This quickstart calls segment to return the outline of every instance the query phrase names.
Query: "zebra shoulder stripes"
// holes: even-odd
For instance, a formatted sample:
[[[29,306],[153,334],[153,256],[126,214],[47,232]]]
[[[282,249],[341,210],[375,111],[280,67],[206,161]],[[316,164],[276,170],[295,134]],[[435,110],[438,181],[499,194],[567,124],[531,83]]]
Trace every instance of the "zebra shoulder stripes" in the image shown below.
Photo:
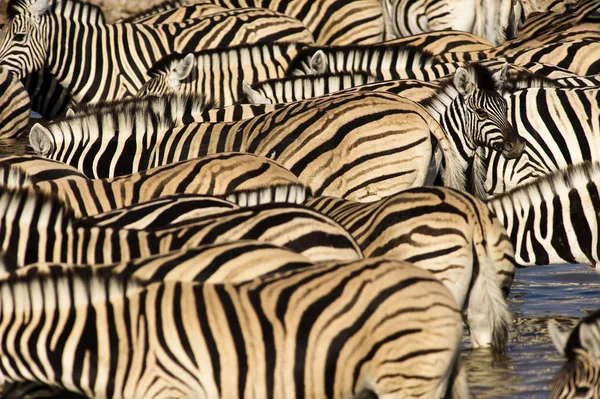
[[[64,275],[12,277],[1,282],[0,341],[10,362],[0,363],[0,373],[6,382],[23,381],[55,386],[91,397],[157,398],[165,392],[176,399],[192,397],[201,391],[212,397],[243,398],[250,392],[261,397],[313,398],[392,395],[401,391],[406,398],[443,397],[450,388],[457,398],[467,398],[465,374],[457,371],[461,335],[460,314],[449,291],[429,273],[404,263],[376,259],[344,264],[320,265],[257,279],[241,284],[207,284],[176,282],[142,283],[105,276],[67,271]],[[24,344],[31,328],[40,328],[43,344],[33,346]],[[44,320],[54,320],[57,314],[76,315],[76,323],[53,323],[46,328]],[[71,345],[50,346],[57,337],[65,337]],[[449,381],[458,374],[458,382]]]
[[[222,198],[243,206],[251,206],[274,202],[301,203],[311,195],[310,189],[300,182],[296,176],[270,159],[246,153],[222,153],[172,164],[110,179],[88,179],[85,175],[68,173],[73,168],[44,158],[17,156],[0,159],[0,184],[16,188],[30,186],[42,192],[53,195],[68,205],[77,216],[97,214],[143,202],[159,197],[176,194],[189,194],[206,195]]]
[[[600,202],[598,186],[600,182],[600,163],[585,162],[573,165],[487,200],[488,208],[494,212],[506,229],[515,249],[515,259],[518,265],[526,266],[571,263],[580,263],[589,265],[597,269],[600,264],[600,223],[598,217]]]
[[[308,200],[305,205],[328,216],[342,225],[356,240],[366,257],[381,256],[409,262],[430,271],[448,287],[465,315],[465,321],[469,329],[473,346],[480,347],[492,346],[496,350],[503,351],[511,318],[505,300],[514,277],[514,250],[504,228],[483,202],[465,193],[445,188],[422,187],[409,189],[376,202],[364,204],[331,197],[316,197]]]
[[[29,96],[22,82],[11,72],[5,68],[0,67],[0,93],[2,93],[0,97],[0,138],[10,138],[15,137],[22,133],[28,125],[31,108],[31,104]]]
[[[347,93],[289,104],[273,112],[234,123],[206,123],[190,124],[172,129],[156,129],[151,127],[153,116],[144,113],[149,121],[137,125],[148,126],[147,131],[137,128],[133,136],[130,118],[118,117],[112,125],[103,121],[101,134],[94,126],[98,126],[97,119],[116,118],[111,114],[83,116],[75,125],[67,121],[32,128],[30,141],[35,150],[47,157],[69,162],[90,176],[99,176],[107,172],[96,167],[97,163],[93,158],[111,157],[109,164],[128,165],[135,170],[148,168],[215,153],[231,151],[241,151],[269,157],[292,172],[317,195],[331,195],[366,201],[372,201],[414,185],[422,185],[428,177],[432,153],[432,136],[439,141],[445,157],[444,179],[449,184],[461,185],[460,162],[439,125],[423,108],[411,101],[386,93]],[[96,149],[92,155],[89,151],[90,147]],[[89,131],[75,133],[76,129]]]
[[[167,93],[199,93],[222,106],[231,105],[239,101],[242,95],[243,82],[254,82],[284,77],[290,63],[304,45],[299,43],[259,43],[250,45],[234,46],[223,49],[208,50],[185,54],[172,54],[158,61],[147,73],[151,77],[140,89],[136,95],[143,96],[150,94],[157,95],[163,95]]]
[[[565,363],[552,379],[549,399],[562,399],[582,397],[591,398],[596,398],[600,396],[600,309],[591,314],[583,318],[569,333],[560,331],[555,322],[548,321],[548,331],[558,352],[566,358]]]

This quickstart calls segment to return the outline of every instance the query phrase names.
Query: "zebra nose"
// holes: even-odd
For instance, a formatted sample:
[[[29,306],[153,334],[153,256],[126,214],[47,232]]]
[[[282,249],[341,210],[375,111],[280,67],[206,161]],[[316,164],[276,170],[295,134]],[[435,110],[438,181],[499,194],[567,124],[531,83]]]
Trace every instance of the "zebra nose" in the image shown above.
[[[518,136],[516,136],[514,141],[508,141],[504,142],[504,147],[502,152],[504,157],[511,159],[515,158],[521,155],[525,148],[525,143],[523,139]]]

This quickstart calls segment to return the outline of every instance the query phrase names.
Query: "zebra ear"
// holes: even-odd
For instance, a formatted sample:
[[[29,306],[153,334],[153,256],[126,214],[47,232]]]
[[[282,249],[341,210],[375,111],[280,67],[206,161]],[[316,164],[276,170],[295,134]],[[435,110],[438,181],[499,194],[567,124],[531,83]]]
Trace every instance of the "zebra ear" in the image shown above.
[[[493,75],[494,81],[495,81],[500,84],[504,83],[506,81],[507,77],[508,66],[508,62],[505,62],[499,71],[498,71]]]
[[[579,337],[582,348],[586,350],[590,355],[598,361],[600,361],[600,336],[599,331],[595,333],[595,325],[591,325],[586,323],[581,323],[579,327]]]
[[[170,71],[168,80],[171,87],[178,87],[184,79],[186,79],[190,74],[193,67],[195,63],[195,58],[193,54],[189,52],[182,60],[178,62],[176,66]]]
[[[42,15],[43,15],[50,9],[51,5],[51,0],[36,0],[33,4],[29,6],[28,10],[30,14],[35,20],[39,22],[40,19]]]
[[[550,319],[547,323],[548,332],[555,347],[560,354],[564,356],[564,352],[566,344],[569,334],[565,332],[560,331],[555,321]]]
[[[312,73],[317,74],[322,74],[326,72],[328,64],[326,55],[322,50],[318,50],[310,59],[310,66]]]
[[[66,117],[74,117],[76,116],[75,112],[72,108],[68,108],[66,112]]]
[[[456,71],[453,78],[453,82],[455,87],[461,95],[465,96],[471,94],[474,90],[476,85],[475,84],[474,78],[465,68],[459,67]]]
[[[242,86],[243,93],[246,95],[247,99],[250,104],[271,104],[271,101],[260,93],[252,88],[246,81],[243,81]]]
[[[30,145],[36,153],[36,154],[44,156],[48,154],[51,151],[52,145],[50,138],[51,133],[47,128],[38,123],[36,123],[31,129],[29,136],[29,141]]]

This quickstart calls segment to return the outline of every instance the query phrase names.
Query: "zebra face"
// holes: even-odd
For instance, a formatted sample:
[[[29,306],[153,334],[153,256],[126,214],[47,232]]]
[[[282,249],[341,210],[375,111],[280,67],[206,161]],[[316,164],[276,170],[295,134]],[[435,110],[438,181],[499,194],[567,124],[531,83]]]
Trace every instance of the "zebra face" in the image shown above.
[[[550,386],[550,399],[600,399],[600,311],[596,311],[582,320],[570,333],[561,332],[553,321],[548,321],[548,331],[557,350],[567,358],[566,362],[558,373],[554,376]]]
[[[31,72],[41,69],[45,63],[47,54],[47,49],[44,31],[46,21],[42,18],[42,14],[32,13],[31,11],[15,15],[0,32],[0,65],[11,71],[21,79]]]
[[[516,158],[521,155],[525,147],[525,141],[519,136],[514,128],[507,119],[507,102],[500,94],[494,91],[474,89],[471,95],[465,98],[465,102],[467,114],[467,126],[472,134],[474,147],[482,146],[491,148],[502,153],[506,158],[511,159]]]

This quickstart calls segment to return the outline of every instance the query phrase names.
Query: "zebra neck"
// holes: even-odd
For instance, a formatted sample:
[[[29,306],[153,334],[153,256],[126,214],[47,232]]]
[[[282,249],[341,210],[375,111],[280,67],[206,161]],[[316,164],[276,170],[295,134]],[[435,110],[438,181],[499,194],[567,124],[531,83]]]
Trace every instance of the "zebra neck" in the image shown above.
[[[76,102],[87,103],[118,99],[138,91],[147,78],[145,73],[159,57],[157,50],[148,45],[146,40],[142,40],[143,32],[151,30],[154,39],[158,42],[163,40],[165,36],[161,30],[146,26],[131,24],[88,24],[70,20],[58,16],[49,19],[47,36],[48,50],[48,69],[62,87],[68,91]],[[78,47],[63,46],[65,31],[75,36],[69,38],[70,43],[81,43]]]
[[[428,112],[438,123],[451,144],[452,148],[458,155],[461,161],[462,166],[466,169],[470,161],[474,155],[475,149],[468,145],[466,140],[465,127],[463,119],[463,110],[462,106],[463,102],[458,92],[451,83],[446,83],[429,98],[425,99],[420,102]]]

